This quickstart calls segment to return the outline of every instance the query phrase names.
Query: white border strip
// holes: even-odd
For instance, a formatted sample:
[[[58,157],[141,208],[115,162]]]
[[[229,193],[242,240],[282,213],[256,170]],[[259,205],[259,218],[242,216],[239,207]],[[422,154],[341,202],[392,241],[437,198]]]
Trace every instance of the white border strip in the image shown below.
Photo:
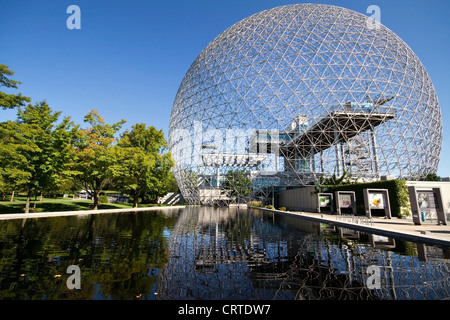
[[[155,211],[165,209],[178,209],[185,208],[185,206],[165,206],[160,207],[158,206],[156,207],[150,207],[130,208],[108,209],[95,210],[73,211],[48,212],[36,213],[32,213],[24,214],[26,213],[8,214],[0,214],[0,220],[24,219],[31,218],[45,218],[49,217],[72,216],[79,216],[95,214],[118,213],[134,212],[143,211]]]

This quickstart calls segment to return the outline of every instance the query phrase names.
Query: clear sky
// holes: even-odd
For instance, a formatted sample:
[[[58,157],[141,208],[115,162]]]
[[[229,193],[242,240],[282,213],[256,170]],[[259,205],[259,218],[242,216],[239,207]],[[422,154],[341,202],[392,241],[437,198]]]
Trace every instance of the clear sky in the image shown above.
[[[83,119],[90,109],[97,109],[109,124],[123,119],[127,120],[125,127],[142,122],[163,130],[167,138],[170,113],[175,95],[184,75],[195,58],[216,36],[235,23],[257,12],[277,6],[303,2],[276,0],[130,0],[124,1],[100,0],[0,0],[0,64],[6,64],[17,73],[13,78],[22,82],[19,92],[32,98],[32,103],[46,100],[53,110],[62,111],[64,116],[71,116],[75,122],[83,125]],[[310,0],[305,2],[330,4],[348,8],[366,14],[368,5],[378,5],[381,10],[381,22],[403,39],[419,57],[430,75],[438,95],[441,107],[444,131],[443,149],[438,175],[446,177],[450,176],[450,126],[450,90],[449,86],[450,64],[450,0]],[[69,30],[65,24],[70,15],[66,11],[71,4],[81,8],[81,29]],[[15,111],[0,111],[0,121],[15,119]]]

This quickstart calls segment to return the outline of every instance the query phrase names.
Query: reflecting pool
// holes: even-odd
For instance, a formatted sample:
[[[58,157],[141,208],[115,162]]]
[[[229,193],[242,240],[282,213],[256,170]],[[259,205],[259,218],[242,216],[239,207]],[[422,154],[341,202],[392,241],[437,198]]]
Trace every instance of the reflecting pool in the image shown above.
[[[237,208],[187,207],[178,209],[166,209],[159,211],[0,221],[0,299],[28,300],[83,299],[106,299],[121,300],[144,299],[289,299],[410,299],[425,300],[450,298],[450,248],[401,241],[311,222],[296,217],[269,213],[254,209]],[[69,266],[79,266],[81,289],[71,289],[69,285],[75,275],[67,271]]]

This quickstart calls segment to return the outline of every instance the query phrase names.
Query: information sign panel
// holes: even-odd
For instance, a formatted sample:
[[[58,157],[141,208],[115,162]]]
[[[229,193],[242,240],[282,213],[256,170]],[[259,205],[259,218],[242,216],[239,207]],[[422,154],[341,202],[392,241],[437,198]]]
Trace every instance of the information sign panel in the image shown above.
[[[332,193],[319,193],[318,196],[318,212],[334,212],[334,208],[333,195]]]
[[[389,199],[389,193],[387,189],[364,189],[364,197],[366,213],[366,216],[371,217],[372,215],[372,210],[384,210],[385,218],[391,219],[391,213]]]
[[[413,221],[416,225],[420,225],[424,222],[428,222],[426,216],[430,216],[431,211],[436,214],[437,222],[439,224],[447,225],[447,220],[443,208],[441,190],[440,188],[432,188],[432,190],[424,190],[421,188],[418,190],[416,186],[409,186],[408,189],[411,207],[412,217],[413,215]]]
[[[357,212],[356,209],[356,201],[355,192],[351,191],[336,191],[337,206],[336,211],[338,215],[342,214],[341,210],[344,209],[352,209],[352,212],[355,216]]]

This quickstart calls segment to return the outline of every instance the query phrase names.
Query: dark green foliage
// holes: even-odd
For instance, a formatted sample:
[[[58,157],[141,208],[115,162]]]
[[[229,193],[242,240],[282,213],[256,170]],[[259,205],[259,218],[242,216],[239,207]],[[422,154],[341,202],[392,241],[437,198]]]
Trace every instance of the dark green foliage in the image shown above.
[[[108,199],[107,195],[103,195],[99,196],[99,203],[108,203]]]
[[[8,94],[4,92],[0,91],[0,107],[4,109],[12,109],[18,107],[25,106],[26,102],[30,102],[32,100],[28,97],[23,97],[20,93],[16,94]],[[21,84],[21,82],[15,80],[9,79],[10,76],[14,75],[14,71],[10,70],[7,65],[0,64],[0,87],[4,87],[9,88],[18,89],[18,84]]]
[[[231,196],[235,196],[243,198],[248,197],[252,193],[251,180],[247,175],[244,169],[241,170],[237,169],[235,170],[231,170],[227,172],[226,176],[226,180],[222,186],[226,189],[231,191]]]
[[[143,123],[138,123],[124,133],[122,135],[116,147],[116,154],[118,161],[113,168],[113,174],[117,187],[123,192],[130,195],[133,200],[134,207],[137,207],[140,197],[143,203],[156,203],[158,197],[164,196],[168,192],[178,190],[172,170],[174,164],[170,152],[166,152],[167,148],[167,144],[162,130],[158,130],[152,126],[148,126]]]
[[[440,177],[435,173],[430,173],[422,180],[427,181],[441,181],[441,177]]]

